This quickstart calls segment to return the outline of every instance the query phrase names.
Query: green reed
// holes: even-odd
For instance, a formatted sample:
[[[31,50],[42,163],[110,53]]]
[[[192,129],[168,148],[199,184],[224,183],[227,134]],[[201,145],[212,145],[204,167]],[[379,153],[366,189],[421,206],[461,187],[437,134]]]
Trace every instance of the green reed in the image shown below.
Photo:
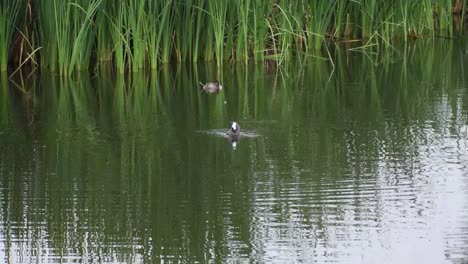
[[[281,61],[289,59],[291,54],[291,47],[293,40],[293,36],[294,30],[293,25],[294,21],[292,20],[293,16],[292,15],[294,11],[293,6],[298,3],[288,1],[286,0],[282,0],[279,5],[276,5],[276,10],[277,22],[273,28],[273,32],[275,32],[275,36],[272,36],[277,39],[277,41],[274,46],[277,46],[274,48],[276,51],[277,59]]]
[[[129,1],[128,10],[129,28],[131,33],[132,57],[132,70],[137,71],[143,67],[145,62],[145,50],[146,46],[144,40],[144,20],[146,17],[145,6],[145,2],[139,1]]]
[[[112,29],[111,21],[107,18],[104,12],[110,9],[114,2],[110,0],[102,0],[102,5],[101,3],[102,8],[99,12],[100,15],[96,16],[96,20],[95,24],[96,28],[96,60],[97,64],[106,63],[112,61],[113,53],[113,42],[111,37],[109,37],[109,33]]]
[[[242,61],[247,62],[249,57],[249,22],[251,9],[250,5],[251,1],[249,0],[236,0],[236,4],[238,17],[238,26],[236,46],[236,61]]]
[[[226,29],[225,28],[225,24],[229,1],[208,1],[207,11],[210,17],[208,25],[208,31],[212,32],[213,39],[208,39],[207,46],[211,44],[208,42],[214,40],[214,49],[217,66],[221,66],[224,58],[224,37]]]
[[[252,29],[250,37],[252,42],[248,43],[252,46],[253,52],[253,58],[257,61],[263,61],[265,57],[265,54],[270,52],[271,47],[271,43],[267,42],[267,36],[269,32],[269,25],[268,18],[270,17],[272,10],[273,0],[267,1],[252,1],[252,10],[254,10],[251,15],[252,19],[250,24]]]
[[[345,8],[342,3],[337,7],[338,1],[320,0],[322,1],[313,1],[307,5],[306,10],[309,10],[307,20],[307,31],[309,43],[308,47],[314,49],[320,49],[324,41],[325,34],[332,21],[331,20],[333,14],[337,11],[341,13],[341,17],[344,13]],[[342,26],[341,20],[336,22],[337,27],[336,31],[341,30]]]
[[[194,30],[195,26],[193,25],[196,20],[196,16],[199,12],[194,4],[195,4],[195,0],[188,0],[177,3],[177,7],[174,8],[174,16],[173,21],[175,20],[174,26],[175,28],[175,32],[181,32],[174,37],[174,51],[176,59],[178,62],[187,61],[192,55],[191,51],[194,49],[195,36],[194,36],[197,31]]]
[[[171,54],[173,46],[174,22],[172,19],[172,0],[166,0],[164,1],[160,1],[162,5],[162,12],[160,20],[157,39],[161,42],[160,51],[161,63],[168,63],[170,59],[172,54]]]
[[[51,0],[49,1],[41,1],[37,4],[39,23],[38,27],[39,33],[39,45],[43,46],[43,51],[40,52],[41,64],[53,71],[57,70],[62,75],[71,75],[72,71],[77,70],[87,70],[89,66],[94,42],[94,31],[95,27],[93,21],[99,7],[101,0],[87,1],[86,0],[68,1]]]
[[[260,1],[244,0],[226,1],[179,0],[143,1],[125,0],[117,2],[106,0],[44,0],[31,5],[23,1],[2,1],[0,15],[0,68],[5,69],[10,56],[21,56],[20,47],[11,47],[11,38],[32,42],[28,48],[38,55],[42,67],[63,75],[72,75],[74,71],[87,71],[90,66],[108,63],[122,73],[129,71],[142,71],[148,66],[154,70],[160,65],[175,60],[179,62],[215,61],[216,65],[220,66],[228,61],[237,61],[241,62],[273,60],[280,64],[296,55],[303,56],[329,57],[329,44],[338,41],[360,41],[363,48],[379,45],[391,46],[400,39],[442,36],[451,36],[455,34],[453,22],[460,24],[460,17],[452,15],[453,0],[404,0],[388,1],[366,0],[332,0],[300,1],[272,0]],[[34,22],[34,27],[29,27],[24,35],[16,28],[25,28],[26,20]],[[461,26],[456,24],[456,29],[460,30]]]
[[[25,2],[20,0],[14,1],[0,1],[0,71],[6,71],[7,67],[9,54],[8,53],[11,47],[12,37],[17,35],[17,21],[21,14],[21,10],[24,9]]]
[[[79,5],[76,3],[71,6],[75,8],[75,12],[79,13],[74,16],[74,21],[75,35],[72,39],[72,46],[70,58],[70,65],[67,73],[71,73],[75,69],[79,71],[87,70],[89,66],[93,49],[94,40],[95,32],[94,34],[95,27],[92,26],[94,18],[101,3],[101,0],[91,1],[87,1],[83,0]],[[85,10],[86,5],[87,3],[87,7]]]
[[[417,2],[410,2],[402,0],[398,2],[399,8],[395,13],[395,18],[393,24],[398,27],[394,30],[398,34],[402,34],[405,38],[417,38],[422,37],[428,34],[433,34],[434,30],[434,25],[432,5],[432,1],[428,0]]]
[[[105,14],[109,22],[110,32],[110,36],[107,37],[111,42],[111,47],[112,47],[114,63],[119,73],[124,73],[126,69],[131,67],[131,57],[132,55],[130,51],[130,39],[131,35],[129,29],[127,16],[127,6],[125,1],[120,1],[119,4],[110,4],[104,14]],[[102,39],[105,41],[105,38]]]
[[[450,0],[437,0],[435,4],[435,8],[436,16],[435,15],[437,30],[438,30],[444,35],[449,35],[449,36],[453,35],[453,31],[452,6],[452,1]]]
[[[331,38],[341,39],[345,37],[346,36],[347,20],[349,13],[348,13],[350,2],[346,1],[338,1],[336,4],[335,8],[331,10],[335,10],[334,12],[332,11],[332,16],[330,24],[331,22],[332,24],[334,29],[331,33]]]

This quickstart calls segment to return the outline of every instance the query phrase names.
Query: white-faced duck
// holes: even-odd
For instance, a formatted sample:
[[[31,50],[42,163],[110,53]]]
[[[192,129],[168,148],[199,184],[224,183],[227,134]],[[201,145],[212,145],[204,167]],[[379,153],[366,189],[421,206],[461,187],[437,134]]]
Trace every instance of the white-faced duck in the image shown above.
[[[200,91],[204,92],[203,91],[207,93],[218,93],[222,90],[222,86],[217,80],[213,82],[209,82],[205,84],[204,84],[200,82],[201,86],[202,84],[202,90]]]
[[[233,121],[235,122],[232,122],[230,129],[225,133],[230,137],[239,137],[240,135],[240,127],[237,122]]]
[[[238,140],[239,142],[240,136],[240,127],[236,121],[232,122],[230,129],[225,133],[228,135],[228,138],[232,145],[233,149],[236,149],[237,145]]]

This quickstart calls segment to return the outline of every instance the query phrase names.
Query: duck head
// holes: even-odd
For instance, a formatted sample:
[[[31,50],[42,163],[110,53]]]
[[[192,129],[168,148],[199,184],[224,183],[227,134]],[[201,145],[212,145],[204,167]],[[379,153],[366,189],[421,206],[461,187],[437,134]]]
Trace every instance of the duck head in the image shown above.
[[[218,87],[218,90],[222,90],[223,88],[221,84],[220,84],[218,80],[216,80],[213,84]]]
[[[234,134],[240,134],[240,127],[237,122],[233,121],[235,122],[232,122],[231,126],[229,131]]]

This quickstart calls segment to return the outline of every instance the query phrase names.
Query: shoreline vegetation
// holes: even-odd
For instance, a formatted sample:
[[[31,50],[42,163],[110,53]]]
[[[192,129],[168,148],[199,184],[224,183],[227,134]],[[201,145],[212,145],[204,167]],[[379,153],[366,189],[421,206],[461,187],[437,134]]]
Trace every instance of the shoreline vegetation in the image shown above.
[[[89,71],[96,67],[111,67],[120,73],[141,71],[147,69],[156,70],[160,65],[172,62],[192,62],[207,61],[219,66],[228,62],[256,62],[273,61],[281,63],[297,56],[308,56],[323,60],[330,60],[329,45],[336,43],[352,43],[360,49],[379,45],[392,47],[395,41],[406,41],[410,39],[433,38],[440,36],[452,38],[461,32],[466,9],[466,0],[402,0],[388,1],[366,0],[323,0],[305,1],[271,0],[256,1],[250,0],[226,0],[214,1],[192,0],[125,0],[121,1],[101,0],[15,0],[11,1],[0,1],[0,71],[6,71],[8,67],[14,71],[26,66],[53,72],[67,77],[78,71]]]

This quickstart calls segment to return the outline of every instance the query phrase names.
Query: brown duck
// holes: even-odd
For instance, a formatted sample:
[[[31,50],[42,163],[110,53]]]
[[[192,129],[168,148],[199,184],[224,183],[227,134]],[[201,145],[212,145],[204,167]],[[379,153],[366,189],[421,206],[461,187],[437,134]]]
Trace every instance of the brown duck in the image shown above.
[[[213,82],[209,82],[205,84],[204,84],[200,82],[200,83],[202,86],[202,92],[211,93],[218,93],[222,90],[222,86],[217,80]]]

